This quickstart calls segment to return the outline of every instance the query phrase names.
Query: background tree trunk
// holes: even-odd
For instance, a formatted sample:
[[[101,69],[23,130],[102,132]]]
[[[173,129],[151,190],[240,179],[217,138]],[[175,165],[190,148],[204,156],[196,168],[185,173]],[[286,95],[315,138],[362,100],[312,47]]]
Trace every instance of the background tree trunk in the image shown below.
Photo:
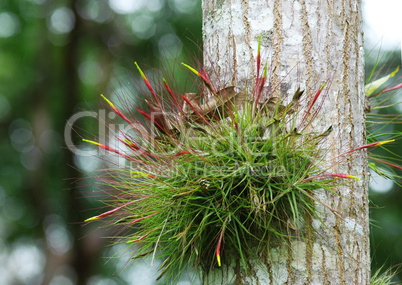
[[[262,36],[261,47],[262,59],[271,64],[271,86],[277,94],[290,95],[300,86],[307,95],[303,103],[307,104],[324,81],[330,80],[326,88],[330,88],[320,112],[320,118],[315,120],[317,132],[323,131],[332,125],[333,131],[326,146],[330,149],[327,158],[332,158],[346,151],[365,144],[364,84],[364,60],[361,0],[298,0],[203,0],[203,23],[204,65],[215,82],[219,81],[221,85],[234,85],[243,88],[256,77],[256,59],[259,35]],[[345,164],[337,168],[336,172],[357,175],[362,179],[345,187],[337,187],[338,195],[323,191],[317,191],[313,194],[346,217],[342,219],[323,207],[321,217],[327,227],[323,227],[318,221],[310,221],[318,231],[320,235],[310,235],[307,241],[296,240],[291,241],[290,245],[274,246],[269,247],[270,258],[263,258],[268,255],[261,252],[261,264],[252,260],[248,261],[253,274],[247,277],[236,261],[231,262],[233,266],[216,269],[203,279],[205,284],[294,284],[370,284],[370,266],[369,243],[367,162],[365,153],[357,153]]]

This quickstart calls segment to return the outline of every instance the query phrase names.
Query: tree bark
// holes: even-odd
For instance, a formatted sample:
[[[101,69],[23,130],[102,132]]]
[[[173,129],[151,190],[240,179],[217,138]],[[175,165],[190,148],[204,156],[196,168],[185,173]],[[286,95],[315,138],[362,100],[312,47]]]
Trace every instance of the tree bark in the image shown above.
[[[235,85],[243,89],[256,79],[256,59],[259,35],[261,35],[261,55],[271,66],[270,88],[276,93],[289,99],[299,86],[305,90],[306,98],[303,102],[306,106],[324,81],[329,83],[326,88],[330,88],[327,94],[318,119],[313,124],[318,133],[323,131],[332,124],[333,130],[327,144],[328,151],[327,158],[331,159],[344,152],[365,144],[364,83],[364,60],[361,0],[202,0],[203,18],[204,66],[214,81],[222,85]],[[249,264],[252,274],[246,274],[237,261],[233,260],[232,265],[216,269],[203,279],[204,284],[370,284],[370,274],[368,201],[367,162],[365,153],[354,154],[345,164],[337,166],[337,172],[360,176],[360,181],[336,188],[338,194],[318,189],[314,196],[341,213],[345,218],[340,217],[319,205],[316,206],[323,212],[319,215],[326,226],[315,220],[310,221],[319,234],[310,234],[306,240],[292,240],[286,245],[273,245],[268,248],[270,254],[261,253],[261,263],[249,259]]]

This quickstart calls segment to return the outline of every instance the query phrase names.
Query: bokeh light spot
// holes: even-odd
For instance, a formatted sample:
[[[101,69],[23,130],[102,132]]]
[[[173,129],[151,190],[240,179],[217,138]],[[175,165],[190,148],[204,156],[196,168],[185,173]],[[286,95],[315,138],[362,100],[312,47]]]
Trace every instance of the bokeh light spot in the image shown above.
[[[40,275],[43,271],[45,263],[45,259],[43,254],[39,248],[32,242],[28,242],[24,240],[19,240],[13,244],[13,248],[9,255],[9,262],[7,266],[8,274],[16,275],[20,278],[22,282],[17,284],[39,284]],[[36,282],[33,280],[37,279]]]
[[[82,82],[89,85],[94,85],[102,81],[103,77],[103,70],[100,64],[97,62],[93,60],[87,60],[83,62],[82,62],[79,68],[78,73],[79,71],[79,76]]]
[[[88,20],[92,20],[100,23],[105,22],[110,19],[112,15],[112,12],[109,7],[107,3],[108,2],[96,0],[80,0],[77,4],[77,10],[79,15],[84,19]]]
[[[396,105],[394,107],[399,114],[402,114],[402,94],[401,92],[394,97],[394,102]]]
[[[50,285],[74,285],[74,283],[69,277],[62,275],[58,275],[53,278],[49,284]]]
[[[21,153],[21,157],[20,158],[21,164],[27,169],[32,171],[38,169],[42,161],[43,156],[41,151],[40,149],[36,147],[32,147]]]
[[[171,58],[175,58],[181,53],[183,46],[183,45],[180,40],[175,34],[171,33],[163,35],[159,40],[158,43],[159,52],[165,56],[166,57]]]
[[[21,152],[27,151],[33,147],[33,144],[34,140],[31,126],[29,122],[23,119],[16,119],[11,123],[9,128],[10,132],[10,138],[12,146],[18,151]]]
[[[117,282],[114,280],[109,278],[105,278],[101,276],[96,275],[96,276],[91,277],[88,282],[88,285],[117,285]]]
[[[1,12],[0,15],[0,38],[7,38],[12,36],[16,34],[19,30],[20,24],[18,19],[17,16],[12,13],[8,12]]]
[[[86,172],[90,172],[96,170],[101,164],[101,159],[96,156],[97,155],[87,156],[83,156],[76,154],[75,153],[73,160],[74,160],[74,164],[81,170]],[[80,149],[87,152],[92,152],[97,151],[91,146],[86,145],[82,145],[81,144]]]
[[[158,12],[161,10],[165,2],[164,0],[147,0],[149,1],[145,1],[145,5],[147,9],[151,12],[157,13]]]
[[[147,39],[153,36],[155,32],[155,24],[153,18],[153,17],[146,15],[140,15],[134,19],[131,26],[133,33],[139,38],[143,39]]]
[[[144,0],[109,0],[109,4],[112,10],[120,14],[130,14],[142,9]]]
[[[169,3],[172,9],[179,13],[184,14],[190,14],[194,13],[199,3],[198,1],[188,0],[171,0]]]
[[[71,233],[66,229],[65,225],[60,217],[54,214],[49,216],[45,220],[45,227],[46,239],[48,246],[54,253],[59,254],[64,254],[71,249],[72,245],[72,240]]]
[[[375,172],[370,170],[371,174],[371,178],[369,188],[374,192],[379,193],[381,194],[389,192],[393,187],[394,185],[393,181],[385,177],[380,176],[380,175]],[[384,171],[385,173],[385,170],[381,170]]]
[[[69,32],[74,28],[75,22],[75,18],[74,14],[71,10],[71,9],[64,7],[60,7],[62,8],[55,9],[52,13],[50,18],[49,27],[49,28],[53,33],[58,34],[64,34]]]

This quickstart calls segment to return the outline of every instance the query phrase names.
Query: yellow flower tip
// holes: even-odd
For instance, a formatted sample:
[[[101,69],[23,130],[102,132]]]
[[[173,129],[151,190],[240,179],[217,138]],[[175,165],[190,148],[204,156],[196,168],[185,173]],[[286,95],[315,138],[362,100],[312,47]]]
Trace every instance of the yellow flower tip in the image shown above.
[[[98,146],[101,145],[97,142],[85,139],[81,139],[85,142],[87,142]]]
[[[267,61],[265,64],[263,78],[266,78],[267,74]]]
[[[133,146],[132,142],[126,138],[124,138],[124,141],[131,146]]]
[[[391,139],[393,140],[389,140],[380,142],[377,143],[377,146],[379,146],[392,142],[396,141],[394,140],[396,139]]]
[[[396,70],[390,74],[390,77],[393,77],[399,70],[400,66],[397,66]]]
[[[356,176],[348,175],[346,176],[349,178],[360,180],[360,178]]]
[[[99,95],[114,109],[116,109],[116,108],[113,103],[102,94]]]
[[[135,64],[137,68],[140,73],[141,77],[146,80],[145,74],[143,72],[137,63],[138,62],[134,62],[134,64]]]
[[[321,86],[320,90],[324,90],[322,89],[326,86],[326,82],[323,82],[325,83]]]
[[[182,62],[181,63],[182,65],[186,67],[191,71],[197,75],[199,76],[200,75],[199,72],[190,66]]]
[[[218,266],[221,267],[221,261],[220,256],[218,253],[217,256]]]
[[[152,179],[152,175],[139,171],[132,171],[131,173],[134,175],[136,175],[136,177],[151,177]]]
[[[99,219],[99,217],[98,216],[94,216],[94,217],[89,218],[84,221],[87,222]]]

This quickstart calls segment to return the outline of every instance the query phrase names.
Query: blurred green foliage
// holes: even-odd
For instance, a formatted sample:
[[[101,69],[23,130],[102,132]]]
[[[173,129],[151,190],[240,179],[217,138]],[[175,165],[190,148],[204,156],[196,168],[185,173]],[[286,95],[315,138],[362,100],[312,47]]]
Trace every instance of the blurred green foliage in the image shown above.
[[[137,272],[153,273],[138,265],[133,265],[137,271],[127,270],[115,278],[113,274],[126,264],[123,260],[114,260],[106,263],[105,256],[120,256],[119,247],[104,247],[104,240],[99,238],[99,232],[89,225],[83,228],[80,223],[90,216],[85,210],[103,206],[96,201],[102,193],[91,179],[81,180],[83,173],[101,166],[101,161],[89,157],[79,158],[67,149],[64,139],[64,129],[69,118],[80,111],[99,109],[99,94],[103,93],[109,97],[135,94],[134,86],[136,75],[129,75],[134,61],[138,61],[141,66],[155,67],[167,63],[174,67],[174,60],[194,62],[194,55],[201,55],[201,5],[199,0],[3,0],[0,3],[0,244],[0,284],[122,284],[142,278]],[[372,192],[371,198],[374,204],[385,208],[373,209],[371,217],[379,227],[372,227],[373,268],[381,267],[385,262],[390,265],[402,263],[402,216],[400,204],[402,197],[401,189],[394,184],[387,193]],[[82,135],[94,135],[83,130],[97,130],[97,122],[93,117],[78,120],[74,127]],[[181,68],[173,68],[176,80],[182,80],[188,72]],[[393,54],[385,57],[393,58],[393,66],[400,64],[400,59]],[[75,132],[73,142],[83,149]],[[155,279],[145,276],[142,285]],[[384,67],[384,73],[392,68]],[[395,150],[402,155],[400,147]],[[401,107],[393,112],[401,112]]]
[[[371,228],[371,239],[370,237],[371,247],[372,269],[374,272],[380,269],[384,271],[390,268],[397,269],[397,267],[402,265],[402,208],[400,207],[402,200],[402,191],[400,178],[395,183],[372,172],[369,197],[371,202],[370,216]],[[388,75],[396,69],[402,63],[400,50],[394,51],[389,51],[367,50],[366,54],[365,71],[367,79],[374,69],[372,81],[383,76]],[[402,92],[397,90],[384,97],[389,99],[384,105],[392,105],[394,106],[379,110],[375,113],[382,115],[399,115],[399,123],[391,124],[384,129],[381,133],[402,133]],[[394,157],[397,164],[402,165],[402,149],[401,138],[398,138],[397,143],[389,149],[394,153],[387,153],[380,149],[376,149],[372,152],[379,155],[385,155]],[[400,70],[394,77],[386,82],[380,89],[392,87],[398,84],[402,83],[402,74]],[[402,171],[391,167],[383,170],[387,172],[394,171],[395,174],[401,176]],[[402,274],[398,273],[396,281],[402,281]],[[388,138],[385,135],[382,139]]]
[[[104,282],[123,284],[127,274],[113,278],[114,274],[125,264],[120,261],[106,263],[104,256],[112,256],[115,248],[104,249],[104,240],[99,238],[100,233],[90,226],[82,227],[82,223],[88,216],[87,210],[102,206],[97,202],[100,191],[90,179],[81,180],[85,172],[102,166],[96,158],[74,156],[66,147],[64,133],[66,123],[71,116],[81,111],[98,111],[100,105],[99,94],[103,93],[109,97],[134,93],[135,80],[130,75],[134,60],[146,67],[157,67],[167,61],[172,63],[173,59],[184,60],[186,55],[200,54],[201,22],[201,1],[168,0],[1,0],[0,5],[0,158],[0,253],[0,284],[64,284],[100,284]],[[83,149],[77,134],[97,137],[97,119],[88,116],[75,122],[72,142]],[[178,79],[188,73],[183,69],[174,71]]]

